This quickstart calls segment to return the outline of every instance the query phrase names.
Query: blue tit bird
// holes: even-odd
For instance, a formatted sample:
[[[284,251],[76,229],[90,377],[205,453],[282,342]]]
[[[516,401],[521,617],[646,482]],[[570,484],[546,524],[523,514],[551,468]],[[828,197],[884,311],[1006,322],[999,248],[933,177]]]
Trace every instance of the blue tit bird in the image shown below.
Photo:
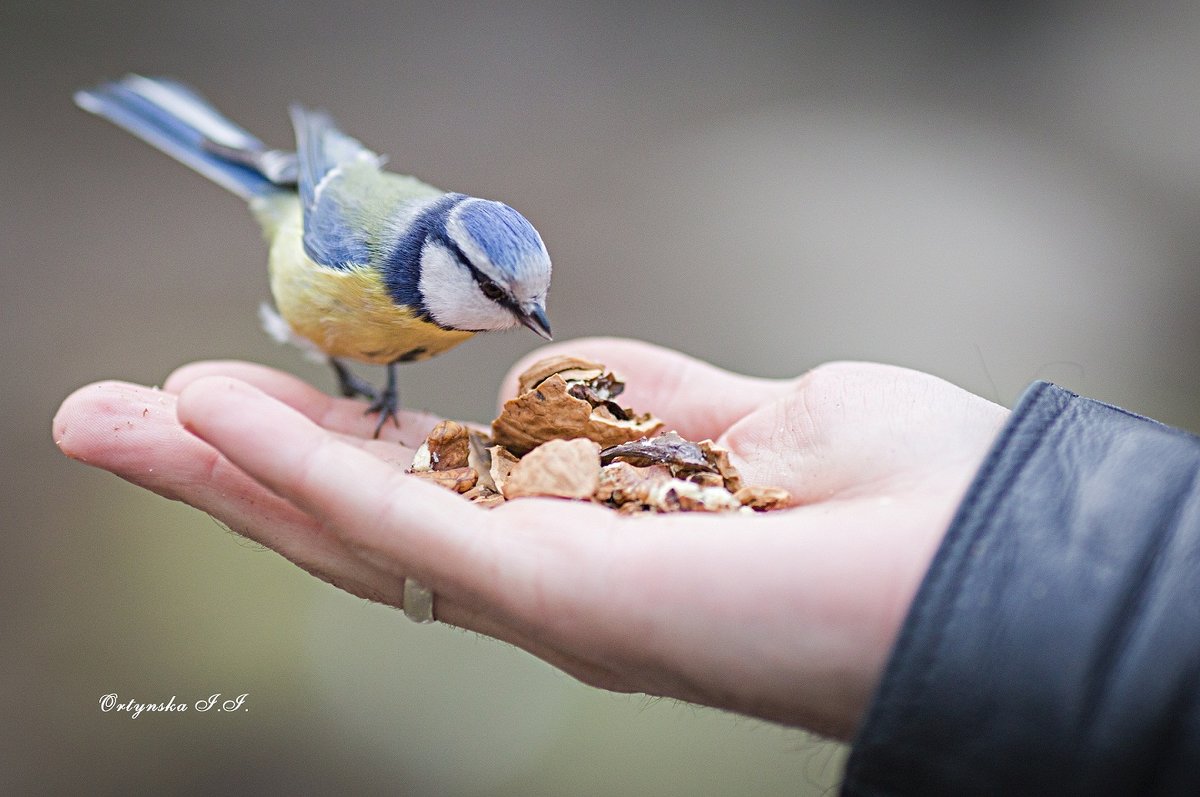
[[[375,435],[398,410],[396,365],[437,355],[481,332],[524,325],[547,340],[551,335],[545,307],[551,275],[551,262],[539,233],[521,214],[503,203],[442,191],[415,178],[381,170],[384,159],[338,129],[329,114],[293,104],[290,109],[297,151],[274,150],[221,114],[194,90],[174,80],[131,75],[75,94],[76,103],[137,136],[247,201],[270,245],[268,265],[275,310],[263,318],[269,331],[315,350],[332,364],[343,396],[368,398],[369,412],[379,412]],[[378,391],[346,366],[348,360],[387,366],[387,385]]]

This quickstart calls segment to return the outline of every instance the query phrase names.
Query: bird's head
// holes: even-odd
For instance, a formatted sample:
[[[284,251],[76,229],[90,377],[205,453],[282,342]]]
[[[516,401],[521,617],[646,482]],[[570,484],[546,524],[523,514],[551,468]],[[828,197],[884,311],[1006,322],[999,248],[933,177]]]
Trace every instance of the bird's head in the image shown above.
[[[448,203],[439,220],[429,225],[421,252],[421,266],[418,287],[424,307],[435,322],[446,328],[479,331],[508,329],[521,323],[547,340],[551,338],[545,307],[551,275],[551,263],[542,239],[529,221],[511,207],[499,202],[467,197],[462,197]]]

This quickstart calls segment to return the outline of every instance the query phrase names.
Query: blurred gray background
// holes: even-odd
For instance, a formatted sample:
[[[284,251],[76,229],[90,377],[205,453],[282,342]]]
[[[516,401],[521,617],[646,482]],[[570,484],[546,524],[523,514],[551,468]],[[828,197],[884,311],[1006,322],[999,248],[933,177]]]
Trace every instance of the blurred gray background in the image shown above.
[[[1195,4],[915,3],[886,11],[870,3],[590,4],[105,2],[6,1],[0,8],[4,202],[0,203],[4,368],[0,665],[3,673],[0,790],[10,793],[342,793],[435,795],[824,794],[837,782],[846,752],[802,733],[691,706],[591,691],[519,651],[445,627],[415,628],[396,612],[351,599],[225,531],[210,519],[59,456],[48,426],[59,401],[78,385],[110,376],[153,384],[190,359],[239,357],[269,363],[331,388],[329,375],[259,333],[255,307],[267,296],[264,245],[239,201],[71,104],[73,89],[133,70],[185,78],[267,142],[288,144],[287,101],[322,105],[394,165],[446,188],[505,199],[540,228],[556,263],[550,313],[558,339],[609,333],[650,339],[743,372],[788,377],[834,357],[880,360],[927,370],[1008,406],[1038,377],[1196,431],[1200,428],[1200,12]],[[405,403],[459,418],[490,419],[499,378],[537,339],[515,333],[482,339],[402,373]],[[249,693],[246,713],[139,716],[100,713],[97,699],[110,692],[147,701]]]

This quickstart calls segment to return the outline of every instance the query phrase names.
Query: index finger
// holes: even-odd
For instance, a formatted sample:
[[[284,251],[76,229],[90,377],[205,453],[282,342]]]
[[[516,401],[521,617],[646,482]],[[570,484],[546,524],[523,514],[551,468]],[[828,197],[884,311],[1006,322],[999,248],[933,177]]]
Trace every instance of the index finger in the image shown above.
[[[443,488],[427,484],[317,426],[300,412],[250,385],[232,378],[211,376],[198,379],[184,388],[177,401],[178,419],[191,431],[264,486],[316,518],[377,567],[400,576],[412,576],[439,592],[461,592],[463,587],[478,589],[477,579],[488,572],[489,528],[494,524],[489,514]]]
[[[193,382],[205,377],[225,376],[250,384],[295,409],[317,424],[331,431],[354,437],[373,439],[378,415],[367,411],[367,404],[361,400],[330,396],[295,376],[257,363],[230,360],[194,361],[179,367],[164,382],[164,391],[178,394]],[[378,440],[398,442],[409,448],[417,448],[441,418],[426,412],[402,409],[397,414],[397,424],[384,424]]]

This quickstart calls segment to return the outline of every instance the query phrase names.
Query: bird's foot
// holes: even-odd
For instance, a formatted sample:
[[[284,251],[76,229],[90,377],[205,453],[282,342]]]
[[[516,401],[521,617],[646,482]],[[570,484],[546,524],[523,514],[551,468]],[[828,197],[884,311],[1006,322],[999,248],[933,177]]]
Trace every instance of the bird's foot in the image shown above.
[[[389,379],[389,384],[382,390],[375,393],[368,408],[364,414],[367,415],[378,412],[379,416],[374,432],[374,438],[378,438],[383,427],[390,418],[395,426],[399,428],[398,412],[399,408],[399,395],[395,385]]]
[[[330,363],[335,372],[340,393],[346,398],[364,397],[371,403],[363,415],[379,412],[379,419],[374,431],[374,437],[378,438],[382,428],[390,417],[394,424],[399,429],[398,411],[399,407],[399,398],[394,364],[389,364],[387,383],[381,391],[368,382],[355,374],[346,365],[334,358],[330,358]]]

